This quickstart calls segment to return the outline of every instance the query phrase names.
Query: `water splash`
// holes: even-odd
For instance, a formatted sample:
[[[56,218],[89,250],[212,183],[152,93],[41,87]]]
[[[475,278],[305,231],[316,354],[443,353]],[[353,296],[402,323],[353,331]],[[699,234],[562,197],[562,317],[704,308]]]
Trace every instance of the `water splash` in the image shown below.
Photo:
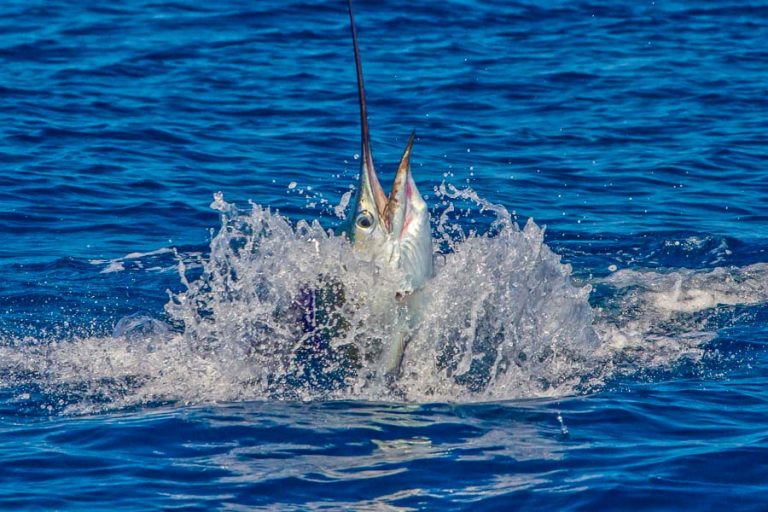
[[[544,243],[544,231],[530,220],[521,231],[505,209],[482,200],[473,192],[444,186],[435,191],[448,205],[439,217],[435,231],[442,246],[435,276],[420,293],[424,310],[417,328],[407,333],[410,338],[401,376],[394,389],[382,381],[380,360],[383,346],[404,328],[397,298],[399,279],[354,252],[346,239],[324,230],[318,223],[298,222],[294,227],[284,218],[256,205],[245,215],[218,197],[213,206],[223,212],[222,227],[212,241],[202,280],[187,282],[182,265],[180,274],[188,290],[173,297],[165,309],[173,322],[182,325],[188,344],[227,362],[238,362],[259,396],[312,398],[324,396],[376,399],[403,398],[410,400],[479,400],[557,395],[572,392],[586,374],[584,366],[599,345],[588,300],[590,286],[577,287],[570,281],[570,270]],[[471,203],[495,217],[488,233],[465,232],[457,219],[457,203]]]
[[[594,309],[596,316],[595,326],[603,342],[603,351],[610,353],[612,371],[632,372],[639,368],[645,370],[667,367],[682,358],[697,361],[706,355],[706,343],[715,338],[719,329],[747,320],[750,315],[743,307],[758,305],[768,301],[768,264],[758,263],[742,267],[719,267],[709,270],[676,269],[620,270],[594,283],[606,296]]]
[[[407,319],[412,313],[397,298],[400,279],[353,250],[345,236],[338,236],[315,221],[291,223],[288,219],[256,204],[242,212],[217,193],[211,207],[221,213],[221,226],[211,241],[209,255],[186,255],[178,258],[178,273],[185,290],[169,294],[165,321],[133,316],[118,322],[113,336],[60,340],[15,340],[0,347],[1,369],[9,385],[24,389],[29,405],[79,412],[149,403],[260,399],[350,399],[429,401],[479,401],[567,395],[593,390],[630,358],[633,365],[669,364],[700,349],[714,334],[695,313],[721,304],[754,303],[767,300],[764,264],[736,270],[656,272],[621,271],[593,284],[612,291],[594,309],[589,303],[592,285],[575,285],[569,267],[544,242],[544,231],[530,219],[521,230],[506,209],[483,200],[474,192],[443,184],[434,191],[439,206],[435,214],[436,274],[420,292],[420,320],[413,329]],[[380,372],[384,345],[403,332],[409,339],[399,380],[387,383]]]

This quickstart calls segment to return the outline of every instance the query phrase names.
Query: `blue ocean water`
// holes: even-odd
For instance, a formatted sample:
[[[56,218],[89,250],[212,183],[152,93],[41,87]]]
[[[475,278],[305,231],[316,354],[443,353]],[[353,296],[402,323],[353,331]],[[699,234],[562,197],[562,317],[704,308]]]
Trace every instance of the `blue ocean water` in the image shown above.
[[[360,375],[316,372],[292,347],[302,336],[279,301],[320,272],[344,282],[350,295],[369,278],[343,240],[325,233],[343,226],[343,199],[357,181],[360,151],[356,88],[346,5],[342,1],[218,2],[135,1],[119,3],[9,0],[0,5],[0,390],[0,509],[82,510],[221,509],[656,510],[765,510],[768,502],[768,149],[768,6],[720,0],[698,4],[683,2],[355,2],[374,152],[386,188],[412,128],[419,134],[412,159],[416,180],[431,206],[439,263],[423,335],[408,347],[401,393],[384,395]],[[351,318],[358,344],[377,336],[376,322]]]

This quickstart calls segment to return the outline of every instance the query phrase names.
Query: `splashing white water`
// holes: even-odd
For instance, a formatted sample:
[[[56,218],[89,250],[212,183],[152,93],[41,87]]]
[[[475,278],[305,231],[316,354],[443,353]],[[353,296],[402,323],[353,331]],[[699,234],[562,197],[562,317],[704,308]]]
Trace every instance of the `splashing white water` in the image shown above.
[[[596,318],[595,326],[603,343],[603,350],[610,353],[611,363],[615,368],[623,365],[632,368],[654,369],[667,366],[683,357],[697,361],[704,355],[705,344],[714,338],[722,320],[716,312],[729,307],[754,305],[768,302],[768,264],[758,263],[743,267],[719,267],[709,270],[673,269],[665,270],[621,270],[596,283],[611,288],[610,299],[600,307],[595,308]],[[743,314],[734,313],[736,322]]]
[[[396,298],[400,280],[355,252],[346,238],[325,230],[317,221],[295,223],[253,203],[249,212],[240,212],[217,193],[211,206],[222,213],[221,227],[210,243],[210,255],[197,257],[203,276],[192,281],[186,276],[190,258],[180,259],[178,269],[185,291],[171,295],[166,310],[170,325],[147,318],[127,318],[117,326],[114,337],[54,342],[20,342],[0,348],[3,370],[17,383],[31,375],[53,395],[65,395],[76,412],[161,401],[199,402],[220,400],[341,398],[424,401],[472,401],[567,395],[591,389],[608,376],[617,357],[630,353],[645,362],[667,364],[696,350],[712,336],[698,325],[678,323],[668,332],[659,335],[658,324],[692,308],[766,300],[765,267],[750,268],[718,288],[725,272],[648,275],[629,271],[616,272],[600,284],[616,288],[615,304],[593,310],[587,301],[592,287],[573,285],[570,268],[544,244],[544,231],[530,219],[522,231],[504,208],[484,201],[472,191],[441,186],[434,191],[442,206],[436,226],[436,275],[420,292],[423,307],[417,327],[408,331],[407,312]],[[393,385],[382,378],[380,362],[384,345],[405,329],[409,338],[400,378]],[[486,234],[464,230],[460,220],[468,215],[492,221]]]
[[[679,269],[665,273],[654,271],[621,270],[606,278],[603,282],[621,290],[635,290],[627,299],[634,302],[633,307],[643,306],[669,315],[681,312],[692,313],[722,305],[755,304],[768,301],[768,264],[758,263],[744,267],[719,267],[709,271],[698,271],[687,269]]]

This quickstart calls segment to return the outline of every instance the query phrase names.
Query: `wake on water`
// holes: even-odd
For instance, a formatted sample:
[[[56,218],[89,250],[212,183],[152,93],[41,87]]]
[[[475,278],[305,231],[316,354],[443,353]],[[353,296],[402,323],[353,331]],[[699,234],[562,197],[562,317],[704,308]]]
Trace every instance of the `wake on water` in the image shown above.
[[[161,402],[200,402],[263,399],[354,399],[428,402],[447,401],[479,401],[562,396],[593,391],[618,372],[672,366],[684,358],[698,361],[718,328],[712,321],[717,305],[750,304],[768,300],[768,264],[738,268],[717,268],[707,272],[678,269],[670,272],[622,270],[588,284],[574,285],[571,268],[544,243],[544,231],[530,219],[521,230],[505,208],[486,202],[471,190],[442,185],[435,190],[440,210],[435,217],[436,274],[420,292],[424,310],[417,328],[411,330],[400,377],[392,386],[381,377],[382,348],[408,315],[396,298],[399,279],[378,269],[353,249],[346,237],[336,235],[316,221],[292,223],[281,215],[252,203],[249,211],[240,211],[217,194],[211,206],[221,212],[221,224],[207,254],[179,258],[178,269],[185,291],[170,295],[164,320],[131,316],[119,322],[112,337],[89,337],[70,340],[17,340],[0,346],[0,364],[5,388],[37,390],[49,409],[79,413]],[[465,228],[461,217],[489,218],[485,232]],[[602,289],[600,304],[590,306],[593,285]],[[109,271],[121,271],[122,263],[109,262]],[[30,400],[30,393],[24,391],[16,399]]]

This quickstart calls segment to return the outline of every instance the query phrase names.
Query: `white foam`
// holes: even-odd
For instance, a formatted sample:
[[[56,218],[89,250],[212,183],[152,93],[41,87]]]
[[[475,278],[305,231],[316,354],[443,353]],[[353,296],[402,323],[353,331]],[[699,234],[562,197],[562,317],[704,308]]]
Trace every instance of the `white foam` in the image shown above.
[[[173,254],[181,258],[189,259],[197,257],[201,253],[192,252],[182,255],[178,255],[176,249],[169,247],[162,247],[151,251],[143,252],[131,252],[121,257],[107,260],[101,259],[95,259],[89,260],[90,264],[104,267],[99,273],[107,273],[120,272],[129,269],[145,269],[146,262],[155,260],[164,255]],[[162,272],[167,271],[170,267],[168,266],[156,265],[154,266],[146,267],[146,271]],[[175,263],[169,263],[169,265],[175,265]]]
[[[607,277],[603,282],[620,289],[633,289],[628,299],[659,311],[668,313],[683,312],[691,313],[713,308],[719,305],[754,304],[768,301],[768,264],[758,263],[744,267],[719,267],[709,270],[674,269],[670,270],[637,270],[623,269]]]

